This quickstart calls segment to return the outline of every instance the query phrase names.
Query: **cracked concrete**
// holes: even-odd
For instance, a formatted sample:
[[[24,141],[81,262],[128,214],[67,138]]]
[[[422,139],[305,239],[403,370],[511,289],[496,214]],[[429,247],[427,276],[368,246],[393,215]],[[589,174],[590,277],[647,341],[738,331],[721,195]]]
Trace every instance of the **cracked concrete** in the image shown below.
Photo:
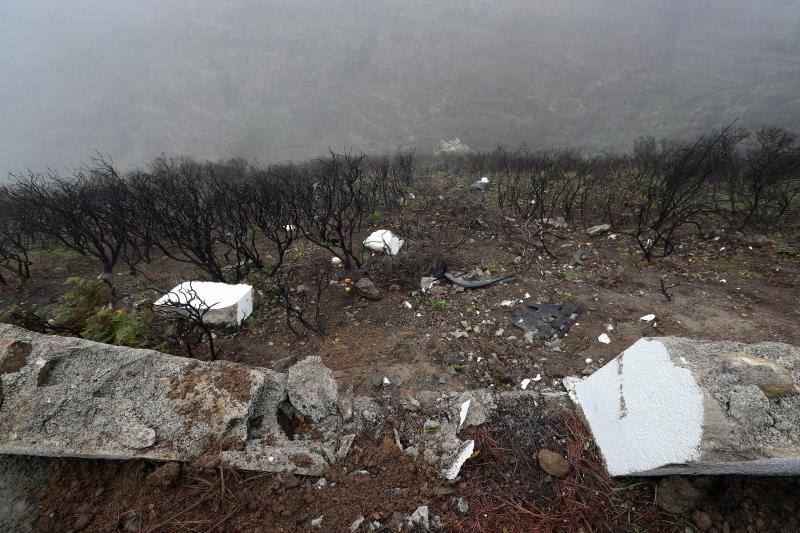
[[[206,455],[218,456],[224,464],[246,470],[294,472],[300,474],[318,474],[341,456],[343,446],[363,421],[359,411],[345,427],[337,406],[338,385],[318,357],[309,357],[285,373],[226,362],[203,362],[146,350],[112,346],[79,339],[37,334],[9,325],[0,325],[0,453],[114,459],[134,458],[187,461]],[[301,420],[310,429],[303,434],[293,432],[291,419]]]
[[[564,380],[572,397],[580,407],[604,456],[609,472],[613,475],[720,474],[793,475],[800,473],[800,395],[797,386],[800,375],[800,349],[789,345],[769,342],[754,344],[695,340],[667,337],[641,339],[590,377],[583,380]]]

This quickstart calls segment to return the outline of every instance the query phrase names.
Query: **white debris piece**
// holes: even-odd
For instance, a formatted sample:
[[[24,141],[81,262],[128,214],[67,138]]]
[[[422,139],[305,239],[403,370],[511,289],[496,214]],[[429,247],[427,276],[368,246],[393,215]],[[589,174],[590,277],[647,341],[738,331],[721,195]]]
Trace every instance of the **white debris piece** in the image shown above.
[[[337,257],[332,257],[331,259],[331,263],[332,267],[336,268],[340,268],[344,265],[341,259]]]
[[[468,414],[471,402],[471,400],[469,399],[462,403],[460,410],[460,415],[459,430],[463,426]]]
[[[536,377],[534,377],[532,381],[537,382],[541,381],[542,379],[542,378],[541,374],[537,374]]]
[[[363,241],[364,246],[373,251],[378,252],[386,253],[393,256],[397,254],[405,241],[388,230],[376,230]]]
[[[640,319],[640,321],[644,321],[649,322],[653,321],[656,317],[656,315],[654,314],[649,314],[642,316]]]
[[[489,182],[489,178],[485,176],[483,176],[479,181],[482,183],[488,184]]]
[[[523,379],[520,385],[522,390],[526,390],[532,379],[526,378],[524,379]]]
[[[154,302],[157,310],[168,313],[172,312],[185,314],[191,309],[203,311],[207,310],[203,318],[203,322],[209,324],[239,326],[253,311],[253,286],[245,284],[229,284],[217,282],[195,281],[188,281],[180,284]]]
[[[387,377],[383,377],[383,378],[382,382],[384,386],[387,386],[392,384],[391,380]]]
[[[605,327],[607,332],[610,332],[614,330],[614,326],[611,324],[606,324]]]
[[[660,338],[642,338],[598,371],[583,380],[565,379],[563,384],[583,412],[611,476],[683,474],[797,475],[800,471],[800,441],[793,422],[800,407],[800,398],[797,392],[797,377],[800,373],[800,349],[781,343],[745,344],[664,337]]]
[[[502,302],[501,300],[500,306],[506,307],[510,307],[514,305],[514,301],[512,300],[503,300]]]
[[[454,456],[452,461],[449,466],[445,467],[442,474],[445,479],[452,480],[457,477],[463,465],[471,456],[474,450],[474,440],[469,440],[463,444],[458,453]]]
[[[598,341],[604,344],[609,344],[611,341],[610,337],[605,333],[604,333],[599,336],[598,337]]]
[[[404,301],[403,304],[404,307],[408,309],[412,309],[412,307],[413,307],[411,303],[407,301]]]

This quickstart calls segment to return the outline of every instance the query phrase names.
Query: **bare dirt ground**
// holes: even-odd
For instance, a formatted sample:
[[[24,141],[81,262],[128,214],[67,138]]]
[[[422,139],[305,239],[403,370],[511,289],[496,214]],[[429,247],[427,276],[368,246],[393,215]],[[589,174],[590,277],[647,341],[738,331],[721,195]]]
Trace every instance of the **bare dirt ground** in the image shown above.
[[[418,291],[418,279],[390,273],[379,256],[368,261],[363,272],[338,272],[322,296],[325,336],[308,332],[298,337],[286,328],[282,310],[268,304],[269,283],[261,273],[250,276],[260,295],[258,308],[238,332],[217,332],[222,359],[266,367],[285,357],[319,355],[342,387],[354,385],[358,392],[396,402],[423,392],[487,387],[499,391],[519,389],[522,379],[533,379],[530,389],[558,387],[561,376],[592,372],[643,336],[669,336],[749,342],[780,341],[800,346],[800,256],[784,252],[798,249],[798,236],[789,232],[772,236],[774,242],[757,247],[744,236],[734,241],[686,236],[672,256],[646,263],[631,241],[614,228],[609,234],[590,238],[581,225],[554,232],[550,246],[555,258],[525,249],[487,216],[488,227],[472,224],[482,209],[481,192],[439,188],[428,192],[429,208],[420,222],[434,225],[456,221],[441,250],[452,271],[469,272],[479,268],[484,275],[516,274],[516,279],[483,289],[461,290],[443,280],[427,293]],[[424,467],[386,446],[380,433],[364,440],[343,466],[325,474],[326,485],[318,487],[316,478],[249,474],[186,466],[159,481],[153,477],[157,465],[141,462],[52,461],[50,481],[39,497],[40,531],[241,531],[288,531],[312,529],[311,520],[323,515],[322,531],[346,531],[359,516],[388,528],[425,503],[448,530],[477,531],[624,531],[701,529],[697,517],[669,515],[654,504],[656,480],[612,480],[608,478],[583,426],[567,416],[545,421],[540,413],[514,411],[474,431],[479,456],[467,463],[456,485],[442,485]],[[698,481],[707,497],[699,508],[711,518],[710,531],[798,531],[800,485],[796,479],[721,478]],[[36,261],[31,282],[22,290],[6,290],[0,297],[0,308],[13,304],[39,309],[56,303],[68,276],[96,277],[96,266],[72,253],[54,251],[46,262]],[[511,313],[526,300],[548,303],[576,303],[582,310],[570,332],[558,344],[529,343],[511,321]],[[164,260],[146,266],[140,275],[114,275],[123,302],[154,301],[157,286],[163,290],[195,275],[184,265]],[[567,455],[573,467],[565,479],[552,478],[535,465],[534,454],[543,446]],[[367,300],[343,289],[342,279],[367,275],[384,291],[381,300]],[[288,263],[301,264],[313,255],[329,260],[300,241],[289,253]],[[451,501],[465,496],[471,508],[465,517],[453,510]],[[375,227],[395,228],[401,223],[389,217]],[[581,250],[581,265],[570,265],[576,250]],[[657,319],[645,323],[639,317],[653,313]],[[611,338],[608,345],[597,340],[604,332]],[[176,347],[155,346],[180,355]]]

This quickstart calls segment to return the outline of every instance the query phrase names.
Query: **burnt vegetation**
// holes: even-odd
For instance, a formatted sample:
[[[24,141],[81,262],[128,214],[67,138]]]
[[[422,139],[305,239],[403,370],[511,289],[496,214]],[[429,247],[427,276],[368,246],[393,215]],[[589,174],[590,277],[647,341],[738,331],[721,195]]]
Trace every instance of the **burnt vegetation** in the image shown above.
[[[169,260],[189,266],[202,279],[237,283],[258,276],[263,300],[285,311],[287,326],[324,334],[326,321],[320,303],[326,288],[342,278],[369,275],[383,283],[414,289],[420,278],[454,265],[453,257],[466,243],[464,228],[500,234],[521,261],[557,259],[564,228],[608,223],[618,235],[628,237],[631,252],[649,262],[671,255],[684,237],[712,238],[740,233],[768,233],[796,226],[800,196],[800,143],[795,132],[773,127],[750,131],[728,127],[685,141],[640,139],[629,153],[591,156],[568,150],[497,149],[487,152],[418,158],[412,151],[377,157],[353,152],[335,153],[304,163],[263,165],[239,159],[212,162],[183,157],[160,157],[140,168],[122,173],[109,158],[99,154],[66,176],[54,170],[14,174],[0,192],[0,284],[24,286],[39,262],[52,262],[52,250],[63,249],[93,260],[114,294],[113,274],[143,275],[143,265]],[[390,229],[406,240],[404,252],[394,257],[368,253],[362,243],[367,233],[379,227]],[[287,265],[287,254],[298,241],[322,253]],[[484,176],[491,178],[479,193],[467,190],[470,182]],[[320,263],[320,257],[337,257],[344,267],[335,276],[327,260]],[[294,286],[302,280],[307,286],[301,295]],[[442,191],[456,192],[443,201]]]

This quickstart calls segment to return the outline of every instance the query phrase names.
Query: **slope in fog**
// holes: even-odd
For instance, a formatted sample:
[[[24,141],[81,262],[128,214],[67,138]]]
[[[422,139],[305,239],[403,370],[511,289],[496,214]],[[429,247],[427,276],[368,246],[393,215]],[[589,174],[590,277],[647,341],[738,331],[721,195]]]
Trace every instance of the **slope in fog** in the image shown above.
[[[624,148],[640,134],[681,136],[739,119],[744,127],[768,123],[797,128],[800,124],[800,3],[793,0],[501,0],[380,0],[229,1],[145,0],[133,2],[5,0],[0,5],[0,171],[72,165],[99,149],[123,165],[140,163],[161,152],[193,154],[210,158],[238,155],[257,159],[300,158],[347,146],[373,151],[415,146],[429,152],[440,139],[458,137],[474,148],[488,148],[499,142],[540,147],[568,144],[589,149]]]

